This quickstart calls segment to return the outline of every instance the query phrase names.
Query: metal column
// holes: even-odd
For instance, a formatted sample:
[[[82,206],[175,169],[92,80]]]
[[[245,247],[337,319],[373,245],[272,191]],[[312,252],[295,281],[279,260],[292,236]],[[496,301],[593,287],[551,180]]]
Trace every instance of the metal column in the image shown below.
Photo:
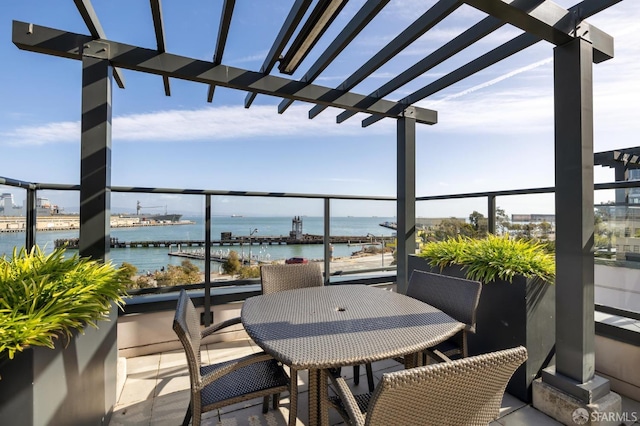
[[[79,251],[80,255],[107,262],[110,249],[110,207],[111,185],[111,131],[112,71],[108,59],[108,44],[96,41],[84,44],[82,51],[82,94],[80,204],[80,228]]]
[[[594,270],[593,247],[594,243],[593,122],[592,68],[593,54],[593,45],[581,39],[577,39],[554,49],[554,79],[556,216],[556,366],[545,370],[542,377],[545,382],[587,403],[600,398],[609,392],[609,381],[595,375]]]
[[[36,243],[37,221],[37,193],[34,188],[28,187],[26,193],[27,196],[26,201],[26,230],[25,249],[30,251],[34,247]]]
[[[397,289],[398,293],[406,294],[408,283],[408,256],[415,253],[416,244],[415,239],[415,204],[416,200],[415,191],[415,153],[416,149],[415,138],[416,134],[414,112],[413,108],[409,107],[404,112],[404,116],[398,119],[397,126]]]
[[[211,308],[211,278],[210,280],[211,272],[211,195],[206,193],[205,198],[205,240],[204,263],[205,261],[204,270],[204,301],[203,324],[206,328],[211,325],[213,321],[213,316]]]
[[[488,198],[488,206],[487,215],[488,221],[487,225],[488,233],[492,234],[496,234],[496,195],[490,195],[486,198]]]
[[[330,237],[330,199],[325,197],[324,202],[324,231],[323,229],[324,237],[324,243],[323,247],[324,251],[324,285],[330,285],[330,265],[332,253],[333,252]]]

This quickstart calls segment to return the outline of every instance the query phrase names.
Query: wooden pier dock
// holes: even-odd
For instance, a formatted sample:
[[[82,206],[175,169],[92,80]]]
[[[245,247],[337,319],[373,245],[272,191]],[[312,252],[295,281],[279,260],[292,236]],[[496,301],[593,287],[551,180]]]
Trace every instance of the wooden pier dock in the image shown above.
[[[234,236],[225,239],[211,240],[211,246],[221,246],[268,245],[291,245],[324,244],[324,237],[320,235],[303,234],[302,238],[296,239],[289,236],[259,236],[261,237]],[[137,248],[160,247],[205,247],[205,240],[170,240],[148,241],[134,241],[126,242],[120,241],[116,238],[111,238],[110,244],[111,248]],[[393,242],[395,237],[378,237],[373,238],[369,236],[330,236],[330,244],[366,244],[379,242],[381,238],[386,242],[384,243]],[[74,238],[70,239],[59,239],[55,241],[55,247],[61,247],[66,245],[69,249],[78,248],[79,244],[79,238]]]

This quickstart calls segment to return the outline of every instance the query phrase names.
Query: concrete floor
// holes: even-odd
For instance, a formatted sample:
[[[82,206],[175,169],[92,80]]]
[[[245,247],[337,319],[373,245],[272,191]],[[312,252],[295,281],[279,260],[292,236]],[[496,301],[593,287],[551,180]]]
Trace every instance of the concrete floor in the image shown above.
[[[137,357],[127,359],[126,380],[111,419],[110,426],[148,425],[181,425],[189,402],[189,377],[184,352],[180,350]],[[288,395],[284,393],[279,410],[271,410],[266,414],[262,414],[262,400],[258,399],[223,408],[219,412],[208,412],[203,417],[203,425],[238,426],[244,425],[257,426],[263,425],[272,426],[287,424],[289,403]],[[509,394],[504,395],[499,417],[492,425],[514,426],[519,425],[560,425],[556,421]],[[235,358],[260,350],[249,338],[245,339],[208,345],[202,348],[202,363],[219,362]],[[307,378],[304,372],[299,372],[299,390],[298,425],[307,425]],[[392,360],[378,362],[373,364],[374,375],[377,379],[385,372],[401,369],[401,365]],[[623,398],[623,412],[634,413],[640,416],[640,403]],[[344,368],[343,373],[349,378],[355,392],[366,392],[366,377],[363,376],[358,387],[353,386],[351,368]],[[330,410],[330,425],[344,424],[341,418],[334,410]],[[626,424],[638,426],[640,422]],[[366,370],[361,367],[361,374]]]

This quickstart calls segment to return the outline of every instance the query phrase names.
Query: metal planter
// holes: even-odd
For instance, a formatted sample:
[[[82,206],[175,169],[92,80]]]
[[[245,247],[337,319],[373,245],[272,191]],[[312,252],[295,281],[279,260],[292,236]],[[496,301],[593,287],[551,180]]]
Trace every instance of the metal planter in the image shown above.
[[[54,349],[43,347],[30,347],[15,355],[14,359],[1,359],[0,364],[0,424],[33,425],[108,425],[116,399],[117,349],[117,308],[112,308],[109,321],[99,321],[98,328],[86,327],[83,333],[74,333],[70,340],[63,336],[57,341]]]

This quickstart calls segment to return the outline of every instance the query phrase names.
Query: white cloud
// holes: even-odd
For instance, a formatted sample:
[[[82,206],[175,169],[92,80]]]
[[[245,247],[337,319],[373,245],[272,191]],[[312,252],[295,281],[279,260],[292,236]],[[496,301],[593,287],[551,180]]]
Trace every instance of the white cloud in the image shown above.
[[[130,142],[141,141],[167,142],[186,141],[213,141],[249,138],[294,137],[298,136],[306,138],[339,135],[364,135],[358,120],[350,120],[338,126],[334,114],[323,114],[312,120],[308,119],[309,104],[291,106],[283,115],[278,114],[275,106],[256,106],[246,109],[240,106],[207,108],[196,110],[173,110],[116,117],[112,121],[113,140]],[[0,135],[5,144],[40,145],[54,143],[77,142],[80,138],[80,122],[63,122],[18,128]],[[393,131],[393,125],[385,125],[377,127],[376,132]]]

